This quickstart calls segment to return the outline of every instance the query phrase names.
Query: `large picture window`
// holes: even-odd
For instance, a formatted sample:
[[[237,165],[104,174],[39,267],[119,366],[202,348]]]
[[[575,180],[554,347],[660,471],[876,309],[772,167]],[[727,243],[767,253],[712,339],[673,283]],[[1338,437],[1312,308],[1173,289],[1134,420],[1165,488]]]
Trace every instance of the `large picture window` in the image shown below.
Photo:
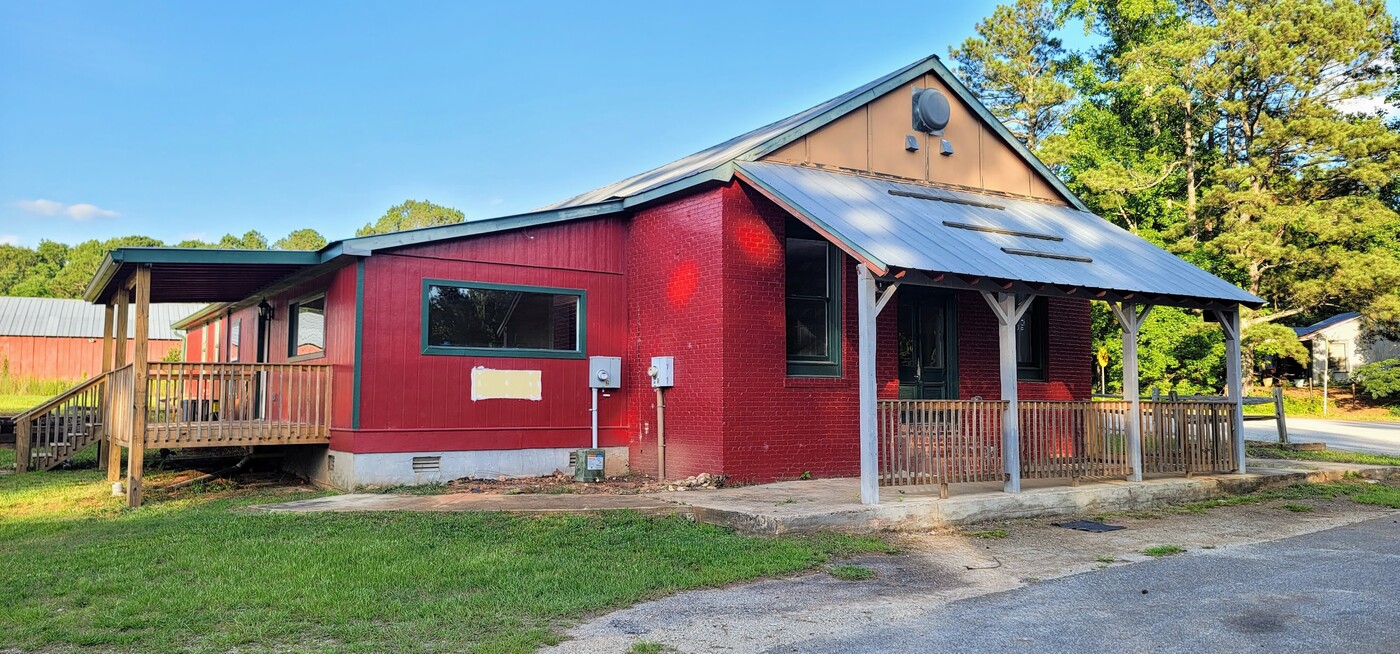
[[[1042,297],[1032,299],[1032,305],[1026,311],[1016,328],[1017,371],[1018,381],[1047,381],[1048,324],[1046,299]]]
[[[836,247],[801,223],[789,221],[786,228],[785,255],[786,266],[785,293],[787,372],[789,376],[825,376],[836,377],[841,375],[840,354],[840,252]]]
[[[562,358],[584,358],[586,295],[584,291],[576,290],[425,279],[423,297],[423,353],[428,354]]]
[[[289,320],[288,359],[313,358],[324,355],[325,343],[325,295],[310,296],[289,304]]]

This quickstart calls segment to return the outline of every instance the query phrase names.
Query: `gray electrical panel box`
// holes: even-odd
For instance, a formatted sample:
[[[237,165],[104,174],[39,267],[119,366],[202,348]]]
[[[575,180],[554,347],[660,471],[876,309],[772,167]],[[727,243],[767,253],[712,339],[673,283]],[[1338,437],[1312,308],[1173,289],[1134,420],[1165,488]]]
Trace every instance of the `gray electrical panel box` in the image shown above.
[[[589,388],[612,389],[620,388],[621,380],[621,357],[594,356],[589,358]]]
[[[657,388],[669,388],[674,386],[674,358],[670,356],[663,356],[661,357],[653,357],[651,361],[651,365],[648,371],[652,387]]]

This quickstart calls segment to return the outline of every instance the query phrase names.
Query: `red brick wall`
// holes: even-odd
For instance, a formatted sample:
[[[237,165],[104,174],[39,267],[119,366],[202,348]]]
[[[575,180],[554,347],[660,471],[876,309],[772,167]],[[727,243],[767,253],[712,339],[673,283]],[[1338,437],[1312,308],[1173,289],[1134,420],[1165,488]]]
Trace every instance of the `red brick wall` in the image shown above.
[[[630,224],[628,246],[628,378],[633,408],[632,467],[649,473],[656,470],[655,397],[643,372],[652,355],[676,356],[676,387],[667,392],[667,473],[672,479],[703,472],[721,472],[739,480],[759,482],[798,477],[806,471],[817,477],[859,474],[855,261],[846,257],[842,265],[842,376],[838,378],[791,378],[786,375],[783,248],[785,212],[756,192],[737,183],[705,191],[637,213]],[[1038,399],[1083,399],[1090,393],[1089,315],[1086,301],[1054,300],[1049,309],[1051,336],[1048,360],[1050,383],[1021,382],[1022,397]],[[999,398],[996,319],[978,293],[959,293],[959,376],[961,397]],[[880,397],[897,398],[898,386],[894,345],[899,294],[878,317]]]
[[[705,471],[725,471],[723,400],[724,388],[724,345],[722,325],[726,307],[722,304],[722,191],[714,188],[635,213],[628,228],[626,269],[628,338],[624,359],[626,392],[630,393],[631,431],[630,466],[653,474],[656,470],[656,397],[645,371],[652,356],[675,356],[676,386],[665,393],[668,477],[682,477]]]
[[[1048,327],[1047,382],[1019,382],[1017,395],[1022,399],[1055,400],[1087,400],[1092,392],[1092,373],[1090,305],[1088,300],[1050,298],[1048,309]],[[1000,399],[998,324],[995,316],[980,294],[972,292],[960,292],[958,300],[959,330],[958,350],[959,362],[959,392],[961,400],[979,396],[988,400]]]

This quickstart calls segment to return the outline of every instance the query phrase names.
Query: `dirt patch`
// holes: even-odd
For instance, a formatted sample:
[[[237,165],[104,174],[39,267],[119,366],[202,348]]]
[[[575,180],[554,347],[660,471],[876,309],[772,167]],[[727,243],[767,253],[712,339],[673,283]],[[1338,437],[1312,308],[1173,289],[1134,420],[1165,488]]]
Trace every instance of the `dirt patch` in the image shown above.
[[[693,489],[712,489],[734,485],[721,476],[704,474],[680,480],[662,481],[640,474],[611,477],[599,482],[578,482],[570,475],[561,472],[550,476],[537,477],[486,479],[461,479],[437,485],[419,486],[402,486],[362,489],[366,492],[433,495],[442,494],[469,494],[524,495],[532,494],[557,495],[567,494],[588,495],[633,495]]]

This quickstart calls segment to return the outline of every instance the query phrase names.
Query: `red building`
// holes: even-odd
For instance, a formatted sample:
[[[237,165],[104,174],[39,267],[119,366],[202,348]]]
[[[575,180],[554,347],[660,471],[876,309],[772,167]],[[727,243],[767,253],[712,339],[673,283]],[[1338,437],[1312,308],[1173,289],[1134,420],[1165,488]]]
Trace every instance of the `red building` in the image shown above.
[[[177,325],[198,339],[216,334],[213,358],[227,363],[302,362],[332,367],[326,444],[302,446],[297,464],[312,477],[340,487],[548,473],[567,468],[571,451],[590,446],[590,356],[621,357],[621,389],[604,391],[598,405],[598,441],[613,465],[655,474],[660,464],[658,398],[664,396],[665,476],[718,473],[749,481],[815,476],[851,476],[874,464],[874,422],[863,426],[864,407],[862,349],[872,348],[871,385],[883,399],[1088,401],[1091,392],[1090,301],[1105,300],[1130,310],[1156,304],[1193,307],[1223,315],[1259,300],[1096,217],[967,92],[935,57],[929,57],[832,100],[673,163],[531,213],[337,242],[317,253],[126,249],[114,252],[89,288],[90,301],[112,303],[120,281],[142,268],[150,270],[151,301],[215,301]],[[673,357],[675,384],[659,396],[647,375],[654,357]],[[263,390],[262,406],[277,407],[289,394]],[[873,325],[873,339],[860,340],[862,325]],[[1005,426],[1014,439],[1014,401]],[[862,456],[863,433],[873,450]]]
[[[103,309],[81,300],[27,297],[0,297],[0,373],[22,379],[80,381],[102,372]],[[183,334],[171,327],[171,323],[199,308],[197,304],[153,305],[150,332],[150,356],[158,360],[182,349]]]

